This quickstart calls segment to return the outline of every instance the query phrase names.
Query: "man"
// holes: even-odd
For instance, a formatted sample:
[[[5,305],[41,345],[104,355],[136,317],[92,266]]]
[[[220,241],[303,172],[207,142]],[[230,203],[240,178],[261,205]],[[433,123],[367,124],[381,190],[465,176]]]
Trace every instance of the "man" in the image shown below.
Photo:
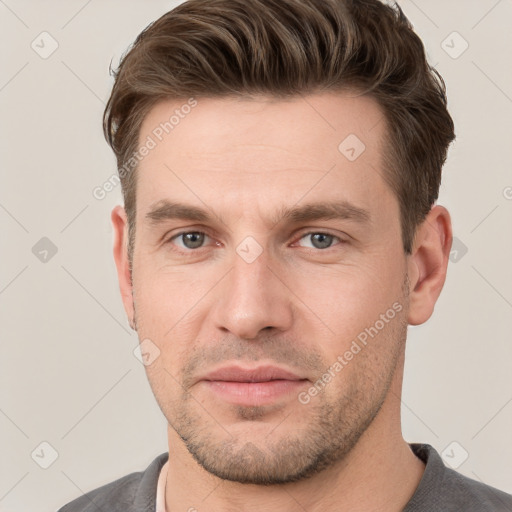
[[[138,333],[151,387],[168,424],[169,454],[162,454],[142,473],[131,474],[75,500],[60,511],[357,511],[511,511],[512,496],[445,468],[438,453],[429,445],[409,444],[401,436],[400,401],[407,327],[428,321],[444,283],[452,237],[449,212],[436,203],[443,164],[454,133],[442,79],[426,62],[423,45],[398,7],[393,8],[375,0],[189,0],[160,18],[141,33],[121,63],[104,117],[105,136],[116,154],[125,202],[113,210],[114,251],[123,302],[131,325]]]

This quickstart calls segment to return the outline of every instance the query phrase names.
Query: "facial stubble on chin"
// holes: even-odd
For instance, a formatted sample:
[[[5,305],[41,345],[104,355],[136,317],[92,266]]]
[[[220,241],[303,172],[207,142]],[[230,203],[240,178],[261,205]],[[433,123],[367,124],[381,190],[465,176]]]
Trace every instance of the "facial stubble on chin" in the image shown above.
[[[202,407],[189,390],[190,381],[186,378],[199,363],[199,356],[187,364],[183,373],[181,398],[176,402],[180,405],[171,410],[169,405],[159,401],[159,393],[155,393],[158,402],[171,427],[175,430],[196,462],[210,473],[222,479],[246,484],[273,485],[295,482],[309,478],[343,460],[350,452],[378,414],[388,393],[407,334],[406,313],[409,307],[405,308],[390,324],[386,339],[394,343],[394,351],[387,360],[387,367],[381,371],[381,379],[369,389],[355,381],[345,382],[344,395],[330,398],[322,392],[305,406],[296,401],[294,407],[302,407],[289,413],[275,406],[231,407],[231,413],[238,423],[245,422],[247,428],[236,434],[216,418],[216,411]],[[257,347],[263,347],[263,354],[254,353],[243,343],[216,352],[216,357],[207,359],[228,360],[226,357],[257,360],[264,355],[277,362],[295,361],[296,367],[314,369],[319,376],[329,365],[322,362],[318,354],[304,355],[272,343],[267,346],[272,348],[265,354],[265,341]],[[251,434],[251,429],[277,416],[277,420],[269,433],[258,441]],[[363,358],[357,373],[364,377],[375,370],[364,365],[369,362]],[[308,420],[298,429],[292,428],[296,414]],[[408,275],[402,287],[404,294],[401,298],[406,307],[408,296]]]

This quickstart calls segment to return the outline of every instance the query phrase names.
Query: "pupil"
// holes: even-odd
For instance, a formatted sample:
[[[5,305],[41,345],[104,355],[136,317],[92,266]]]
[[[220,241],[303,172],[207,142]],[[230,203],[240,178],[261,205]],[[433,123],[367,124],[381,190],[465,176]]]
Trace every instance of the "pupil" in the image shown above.
[[[332,242],[332,237],[333,236],[320,233],[318,233],[313,235],[313,245],[318,248],[324,248],[329,247],[331,242]],[[319,245],[315,242],[319,240]]]
[[[184,242],[186,247],[191,248],[196,248],[201,246],[204,238],[204,234],[197,232],[191,232],[193,233],[189,233],[185,234]]]

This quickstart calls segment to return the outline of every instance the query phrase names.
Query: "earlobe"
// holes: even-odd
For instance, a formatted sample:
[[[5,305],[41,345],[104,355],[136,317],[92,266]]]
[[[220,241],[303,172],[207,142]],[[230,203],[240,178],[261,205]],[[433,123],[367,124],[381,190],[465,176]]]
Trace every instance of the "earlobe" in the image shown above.
[[[424,221],[417,229],[413,250],[408,262],[408,267],[410,286],[410,303],[408,321],[410,325],[418,325],[427,321],[433,313],[435,304],[441,292],[445,281],[452,240],[452,230],[449,212],[444,207],[436,205],[431,210]]]
[[[111,218],[114,234],[114,240],[113,253],[117,271],[120,290],[123,303],[128,319],[131,328],[134,329],[134,313],[132,289],[132,282],[130,268],[130,264],[128,256],[128,230],[127,217],[124,208],[118,205],[112,211]]]

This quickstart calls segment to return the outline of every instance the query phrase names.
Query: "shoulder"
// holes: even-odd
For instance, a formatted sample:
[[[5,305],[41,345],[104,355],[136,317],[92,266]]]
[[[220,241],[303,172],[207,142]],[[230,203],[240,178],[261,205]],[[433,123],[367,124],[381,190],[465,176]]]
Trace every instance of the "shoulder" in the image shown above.
[[[147,505],[155,502],[157,482],[160,469],[168,458],[168,454],[164,453],[156,458],[145,471],[132,473],[84,494],[58,510],[58,512],[98,512],[98,510],[108,512],[125,512],[138,509],[137,504],[142,504]]]
[[[463,504],[465,508],[468,512],[476,511],[481,512],[493,511],[498,512],[512,512],[512,495],[506,493],[498,489],[483,483],[467,477],[451,469],[447,468],[445,477],[443,483],[443,492],[455,503]]]
[[[411,448],[416,455],[427,464],[421,481],[412,499],[406,508],[404,512],[422,512],[428,510],[441,510],[445,512],[457,512],[461,510],[468,512],[512,512],[512,496],[500,490],[465,476],[452,469],[445,466],[439,454],[432,446],[425,444],[410,444]]]
[[[133,502],[136,491],[140,483],[142,473],[133,473],[87,493],[69,503],[57,511],[60,512],[96,512],[103,509],[103,506],[115,504],[126,509],[127,505]]]

